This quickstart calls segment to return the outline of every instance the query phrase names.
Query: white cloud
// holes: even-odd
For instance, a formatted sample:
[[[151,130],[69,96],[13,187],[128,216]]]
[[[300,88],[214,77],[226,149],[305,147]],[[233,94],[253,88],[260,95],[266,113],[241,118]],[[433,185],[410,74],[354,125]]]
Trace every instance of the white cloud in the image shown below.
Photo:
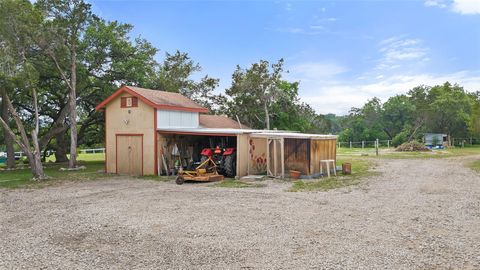
[[[480,0],[455,0],[451,1],[441,0],[427,0],[423,3],[428,7],[448,8],[452,11],[463,15],[471,15],[480,14]]]
[[[351,107],[360,107],[368,100],[374,97],[378,97],[384,102],[390,97],[398,94],[402,94],[415,87],[421,85],[427,85],[432,86],[442,84],[447,81],[461,85],[468,91],[476,91],[480,90],[480,70],[478,71],[460,71],[455,73],[439,75],[431,74],[418,74],[396,75],[372,78],[367,82],[358,79],[351,82],[338,80],[333,80],[332,77],[322,80],[321,78],[317,80],[301,81],[300,86],[300,96],[303,101],[308,103],[319,113],[328,113],[347,114]]]
[[[293,34],[313,35],[317,35],[328,32],[327,31],[327,30],[324,26],[320,25],[312,25],[310,26],[305,28],[301,27],[286,27],[268,28],[264,28],[265,30]]]
[[[428,54],[428,48],[422,46],[422,41],[418,39],[412,39],[397,37],[393,37],[383,40],[379,43],[380,47],[379,51],[382,55],[376,68],[378,70],[391,70],[413,62],[424,61],[428,61],[427,52]]]
[[[452,11],[462,14],[471,15],[476,14],[480,14],[480,0],[454,0],[452,7]]]
[[[335,63],[311,62],[304,63],[293,65],[288,68],[289,74],[286,76],[295,80],[308,81],[312,81],[320,79],[330,79],[335,76],[343,73],[348,70],[344,67]]]
[[[424,2],[425,6],[430,7],[436,7],[445,8],[447,7],[447,3],[446,5],[445,1],[441,0],[428,0]]]
[[[292,9],[292,4],[290,3],[286,3],[285,8],[286,11],[291,11]]]

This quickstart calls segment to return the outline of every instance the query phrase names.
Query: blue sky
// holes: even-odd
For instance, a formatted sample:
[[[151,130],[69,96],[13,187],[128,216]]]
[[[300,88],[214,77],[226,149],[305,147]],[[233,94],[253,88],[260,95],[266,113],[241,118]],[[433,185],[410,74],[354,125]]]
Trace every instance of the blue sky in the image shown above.
[[[446,80],[460,84],[470,91],[480,91],[480,0],[457,0],[453,1],[430,0],[426,1],[201,1],[91,1],[95,12],[107,20],[116,20],[134,25],[133,36],[143,36],[161,50],[158,59],[162,59],[164,52],[185,51],[204,68],[201,75],[207,74],[220,79],[220,92],[231,85],[231,75],[236,65],[247,67],[261,59],[274,62],[281,58],[285,58],[286,79],[300,82],[300,97],[320,113],[346,114],[352,106],[360,106],[375,95],[384,101],[394,94],[403,93],[420,84],[432,85],[442,83]]]

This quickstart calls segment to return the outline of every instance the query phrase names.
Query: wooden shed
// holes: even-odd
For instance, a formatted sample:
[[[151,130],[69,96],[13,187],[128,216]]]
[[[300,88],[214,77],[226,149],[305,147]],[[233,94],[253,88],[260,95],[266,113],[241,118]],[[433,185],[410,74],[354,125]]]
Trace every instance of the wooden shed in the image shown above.
[[[332,135],[308,134],[277,131],[279,132],[264,131],[250,134],[250,151],[251,155],[250,166],[247,170],[247,174],[254,173],[261,173],[262,169],[266,171],[267,175],[277,177],[284,177],[286,172],[293,170],[299,171],[304,175],[318,175],[320,172],[320,160],[336,160],[336,136]],[[264,157],[263,162],[261,157]]]
[[[276,177],[283,177],[288,170],[299,170],[305,175],[313,175],[319,172],[321,159],[336,159],[336,136],[330,135],[306,134],[273,130],[259,130],[251,129],[227,117],[218,115],[209,115],[207,110],[181,94],[128,86],[123,86],[95,108],[105,112],[105,126],[106,172],[133,175],[157,175],[166,173],[176,166],[187,167],[189,162],[199,161],[201,149],[219,146],[235,148],[236,168],[236,176],[241,177],[250,174],[265,174]]]

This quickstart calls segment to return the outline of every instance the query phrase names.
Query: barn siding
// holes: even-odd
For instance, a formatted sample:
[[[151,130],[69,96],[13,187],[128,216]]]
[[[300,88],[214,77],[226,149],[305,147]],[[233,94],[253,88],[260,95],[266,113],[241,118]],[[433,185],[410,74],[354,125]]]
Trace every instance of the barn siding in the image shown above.
[[[143,173],[146,175],[151,175],[155,173],[154,169],[156,165],[155,162],[154,151],[155,147],[154,142],[154,121],[155,109],[142,102],[140,99],[138,102],[138,107],[121,108],[121,97],[129,97],[132,95],[125,93],[118,96],[106,105],[106,160],[106,171],[109,173],[116,173],[116,134],[143,134]]]
[[[266,149],[267,139],[265,138],[249,138],[249,151],[250,173],[253,174],[262,174],[266,173]]]
[[[310,170],[311,174],[315,174],[320,172],[320,160],[324,160],[329,159],[336,160],[336,139],[330,139],[326,140],[311,140],[311,157]]]
[[[284,140],[285,154],[285,171],[294,170],[300,171],[303,175],[310,175],[310,148],[311,146],[310,139],[291,139],[287,138]]]
[[[246,134],[241,134],[237,135],[237,157],[236,161],[237,167],[237,176],[240,177],[247,175],[248,165],[249,159],[249,136]]]

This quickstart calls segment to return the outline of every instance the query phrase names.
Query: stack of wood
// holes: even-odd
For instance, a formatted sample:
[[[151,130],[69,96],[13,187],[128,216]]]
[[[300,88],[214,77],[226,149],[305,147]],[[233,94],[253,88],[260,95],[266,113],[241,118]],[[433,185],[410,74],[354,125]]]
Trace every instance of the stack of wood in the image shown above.
[[[418,152],[431,151],[431,150],[421,143],[416,141],[411,141],[402,144],[396,148],[396,151],[405,152]]]

